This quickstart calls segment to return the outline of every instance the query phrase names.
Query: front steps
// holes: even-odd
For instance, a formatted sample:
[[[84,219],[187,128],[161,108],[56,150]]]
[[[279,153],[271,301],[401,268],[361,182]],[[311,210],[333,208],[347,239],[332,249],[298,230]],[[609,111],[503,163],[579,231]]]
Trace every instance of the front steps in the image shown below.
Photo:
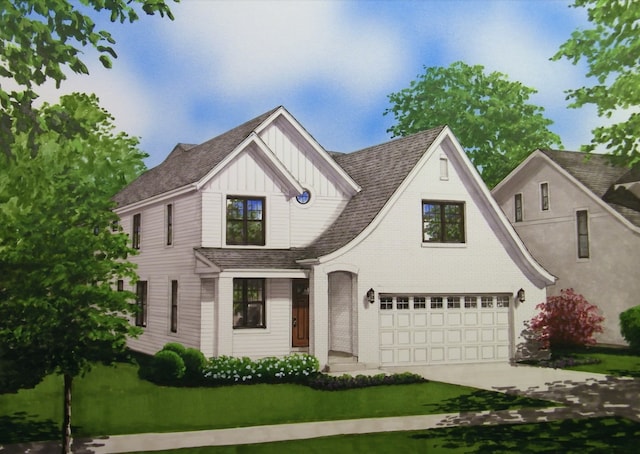
[[[329,353],[327,366],[325,372],[333,374],[348,374],[352,375],[378,373],[383,373],[378,369],[378,365],[369,365],[358,361],[358,358],[348,353],[340,352],[332,352]]]

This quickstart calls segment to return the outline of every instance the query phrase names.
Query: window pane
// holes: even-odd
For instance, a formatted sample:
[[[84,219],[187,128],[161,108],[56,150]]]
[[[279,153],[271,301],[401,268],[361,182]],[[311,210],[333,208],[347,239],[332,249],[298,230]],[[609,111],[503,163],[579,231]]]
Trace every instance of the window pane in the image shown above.
[[[247,218],[250,220],[262,220],[262,214],[263,210],[262,206],[263,204],[262,200],[247,200]]]
[[[242,199],[227,199],[227,219],[242,220],[244,216],[244,204]]]
[[[227,220],[227,244],[243,244],[243,221],[233,221]]]
[[[247,303],[247,321],[246,326],[251,327],[264,327],[264,307],[263,303]]]
[[[247,239],[246,244],[261,245],[265,244],[264,243],[263,224],[260,220],[259,222],[247,222]]]
[[[245,321],[244,318],[244,304],[240,303],[234,303],[233,306],[233,324],[234,328],[236,327],[240,327],[244,326]]]
[[[247,302],[263,301],[263,291],[264,281],[261,279],[246,279],[247,285]]]
[[[440,241],[441,237],[441,206],[427,203],[423,203],[423,241],[427,242],[430,241]]]

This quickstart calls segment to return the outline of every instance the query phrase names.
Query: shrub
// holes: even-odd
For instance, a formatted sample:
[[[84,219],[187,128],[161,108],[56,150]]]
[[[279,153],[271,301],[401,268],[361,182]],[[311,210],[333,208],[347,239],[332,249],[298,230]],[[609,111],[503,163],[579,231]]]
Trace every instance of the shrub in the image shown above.
[[[358,375],[354,377],[349,375],[337,376],[331,376],[323,374],[318,374],[308,380],[308,385],[313,389],[329,391],[335,391],[385,385],[394,385],[403,384],[422,383],[428,381],[422,376],[410,373],[402,373],[390,375],[380,374],[370,376],[362,375]]]
[[[314,357],[307,354],[293,354],[283,358],[269,357],[254,361],[246,357],[240,358],[225,356],[210,359],[204,367],[204,374],[205,380],[214,384],[253,383],[303,382],[310,376],[317,373],[319,369],[319,361]]]
[[[172,351],[176,353],[180,356],[182,357],[184,354],[186,350],[185,346],[179,343],[175,342],[170,342],[172,343],[168,343],[163,346],[162,350],[168,351]]]
[[[621,330],[621,334],[633,350],[640,350],[640,306],[635,306],[621,313],[619,317]]]
[[[153,381],[162,384],[174,384],[184,377],[186,367],[183,360],[175,351],[169,350],[161,350],[154,355],[151,365],[151,375],[149,378]]]
[[[184,379],[190,384],[197,384],[203,381],[203,370],[207,362],[207,361],[203,353],[194,348],[187,348],[181,356],[185,366],[185,370]]]
[[[548,297],[546,301],[535,307],[541,312],[532,319],[530,325],[533,330],[539,333],[539,338],[545,348],[559,349],[579,347],[596,344],[594,334],[603,332],[602,325],[605,318],[600,315],[598,307],[591,304],[581,295],[576,293],[571,289],[561,290],[561,295]]]

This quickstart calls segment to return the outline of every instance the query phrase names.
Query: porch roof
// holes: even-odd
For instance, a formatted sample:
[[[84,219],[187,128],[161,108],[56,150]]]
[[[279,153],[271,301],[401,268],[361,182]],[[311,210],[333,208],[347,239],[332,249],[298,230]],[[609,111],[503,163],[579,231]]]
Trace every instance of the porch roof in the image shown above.
[[[295,261],[304,258],[304,250],[300,249],[234,249],[212,248],[196,248],[195,250],[222,270],[221,271],[237,269],[268,269],[291,270],[301,270],[303,267]]]

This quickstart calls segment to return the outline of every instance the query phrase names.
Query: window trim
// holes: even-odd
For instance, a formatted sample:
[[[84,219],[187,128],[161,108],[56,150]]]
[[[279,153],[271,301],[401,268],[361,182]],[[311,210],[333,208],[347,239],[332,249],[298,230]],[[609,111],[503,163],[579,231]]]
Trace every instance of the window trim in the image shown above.
[[[421,220],[422,224],[421,228],[422,244],[429,245],[445,245],[449,246],[458,245],[465,245],[467,241],[466,234],[466,215],[465,217],[466,203],[463,201],[436,200],[424,199],[421,202]],[[459,206],[461,210],[460,221],[462,236],[459,241],[444,241],[444,235],[446,223],[445,220],[444,211],[446,206]],[[425,220],[424,209],[425,205],[440,205],[440,238],[437,240],[425,240]]]
[[[178,280],[171,280],[170,283],[170,333],[178,333],[178,290],[179,289]]]
[[[539,186],[540,196],[540,207],[541,211],[550,211],[550,201],[549,182],[541,182]]]
[[[141,248],[141,213],[137,213],[133,215],[132,224],[132,248],[138,250],[142,249]]]
[[[227,195],[225,207],[225,244],[228,246],[266,246],[266,197],[254,196],[245,196]],[[262,216],[260,222],[262,226],[262,231],[261,240],[258,242],[248,242],[248,222],[259,222],[257,221],[250,221],[247,216],[247,201],[262,201]],[[242,242],[231,242],[229,234],[229,213],[228,209],[230,200],[239,200],[243,201],[243,219],[241,220],[242,224]]]
[[[578,259],[583,260],[589,259],[591,254],[590,246],[589,219],[588,209],[583,209],[581,210],[576,210],[576,225],[577,255]],[[584,215],[585,219],[584,220],[585,232],[581,232],[580,216]],[[586,255],[583,249],[580,241],[582,237],[586,238]]]
[[[174,234],[174,229],[175,211],[173,203],[168,203],[165,207],[165,246],[173,246]]]
[[[516,193],[514,196],[514,222],[523,222],[523,194],[521,193]]]
[[[135,316],[135,325],[141,327],[147,327],[148,305],[148,281],[144,280],[140,280],[136,282],[136,305],[138,309]]]
[[[236,324],[236,320],[233,320],[232,324],[234,330],[256,329],[265,330],[267,327],[267,305],[266,303],[267,299],[266,295],[267,287],[265,278],[233,278],[233,288],[232,305],[243,304],[243,324]],[[248,317],[248,308],[249,304],[257,304],[262,306],[262,324],[255,325],[247,325]],[[257,281],[261,282],[262,290],[262,300],[256,301],[248,301],[247,293],[248,293],[248,281]],[[237,280],[243,282],[242,291],[242,301],[235,301],[235,289]],[[234,308],[231,314],[235,314]]]

